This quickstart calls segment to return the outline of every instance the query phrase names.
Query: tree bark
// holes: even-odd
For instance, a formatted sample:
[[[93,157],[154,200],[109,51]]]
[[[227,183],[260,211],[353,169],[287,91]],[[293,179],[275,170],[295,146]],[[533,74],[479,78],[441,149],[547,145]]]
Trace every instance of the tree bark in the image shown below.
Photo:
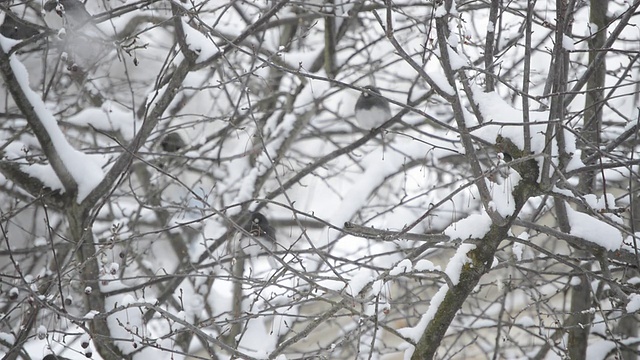
[[[568,351],[570,359],[586,359],[590,327],[593,317],[589,310],[592,305],[592,293],[589,278],[585,275],[581,275],[579,284],[571,286],[571,314],[576,317],[577,325],[569,328]],[[602,101],[604,93],[605,64],[603,60],[596,68],[592,76],[587,83],[583,129],[581,134],[585,142],[581,146],[583,159],[595,153],[600,145],[600,134],[602,119]],[[590,22],[596,25],[599,30],[603,30],[606,24],[607,0],[591,0],[590,17]],[[584,194],[594,192],[596,185],[596,170],[582,172],[579,178],[578,190]],[[589,63],[595,62],[598,51],[604,44],[606,31],[599,31],[592,35],[589,41]],[[578,250],[577,254],[589,255],[582,250]]]

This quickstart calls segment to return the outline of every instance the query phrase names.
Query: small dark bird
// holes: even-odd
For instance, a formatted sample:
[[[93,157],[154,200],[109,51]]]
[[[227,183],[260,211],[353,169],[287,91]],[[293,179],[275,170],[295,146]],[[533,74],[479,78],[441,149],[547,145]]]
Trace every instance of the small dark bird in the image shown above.
[[[253,263],[258,256],[267,253],[267,260],[272,269],[278,269],[280,265],[273,254],[277,249],[275,229],[270,225],[268,220],[263,214],[252,211],[249,222],[244,229],[251,234],[251,237],[243,236],[240,243],[240,247],[245,254],[249,256],[251,262]]]
[[[51,13],[55,12],[59,18],[63,19],[63,26],[73,28],[71,29],[76,29],[93,22],[93,18],[87,11],[83,3],[77,0],[49,0],[44,4],[43,8],[47,13]],[[55,28],[61,27],[54,20],[51,25],[47,20],[47,16],[45,16],[45,20],[50,27]]]
[[[355,116],[358,123],[362,128],[367,129],[377,128],[391,118],[391,112],[389,102],[387,99],[382,96],[380,91],[377,87],[370,85],[364,87],[364,90],[358,99],[355,106]]]
[[[185,147],[185,143],[183,139],[178,133],[172,132],[165,136],[162,140],[160,145],[163,151],[167,152],[174,153]]]
[[[61,356],[57,356],[53,354],[49,354],[45,356],[44,356],[43,360],[68,360],[70,359]]]
[[[25,39],[38,34],[39,32],[35,26],[28,22],[20,18],[16,15],[11,12],[5,12],[5,17],[4,21],[0,27],[0,34],[8,38],[19,40]]]
[[[256,212],[251,213],[250,221],[245,230],[253,236],[257,238],[262,238],[269,241],[274,242],[276,241],[275,230],[269,223],[267,219],[263,214]]]

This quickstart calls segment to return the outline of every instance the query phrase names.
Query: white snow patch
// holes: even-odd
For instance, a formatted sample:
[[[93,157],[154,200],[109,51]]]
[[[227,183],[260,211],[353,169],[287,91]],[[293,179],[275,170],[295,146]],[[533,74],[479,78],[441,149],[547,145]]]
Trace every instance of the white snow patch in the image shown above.
[[[531,327],[535,326],[535,321],[529,316],[523,316],[522,318],[518,319],[516,323],[521,326],[524,327]]]
[[[443,285],[432,298],[429,307],[416,326],[404,328],[398,330],[402,335],[411,339],[412,339],[417,343],[428,325],[435,315],[443,300],[444,300],[449,289],[449,285]],[[476,248],[476,246],[472,244],[461,244],[456,253],[450,260],[446,268],[445,272],[454,284],[458,284],[462,267],[463,266],[470,261],[467,255],[468,252]],[[409,346],[404,355],[404,359],[410,359],[415,349],[413,346]]]
[[[34,246],[38,247],[39,246],[44,246],[48,243],[46,238],[42,237],[36,237],[36,239],[34,241]]]
[[[406,259],[405,259],[401,261],[391,270],[390,269],[389,275],[394,276],[396,276],[403,273],[411,272],[412,268],[412,264],[410,260]]]
[[[614,251],[620,249],[623,239],[619,230],[612,226],[602,221],[587,214],[576,211],[569,207],[567,207],[567,213],[571,229],[570,234],[603,247],[608,250]]]
[[[42,340],[46,338],[48,332],[46,327],[43,325],[39,325],[36,331],[37,337]]]
[[[135,334],[143,334],[145,327],[143,322],[141,309],[134,307],[126,307],[138,301],[130,294],[123,295],[116,295],[108,297],[105,301],[105,309],[110,311],[118,307],[125,307],[125,309],[114,312],[107,317],[107,323],[114,339],[119,339],[112,342],[125,354],[129,354],[137,350],[132,345],[133,341],[139,340]]]
[[[95,316],[99,314],[99,311],[95,310],[91,310],[83,316],[83,319],[87,320],[91,320],[94,319]]]
[[[524,135],[522,121],[523,123],[522,109],[517,109],[506,102],[495,92],[485,93],[482,88],[475,85],[471,87],[473,94],[473,100],[476,102],[485,122],[482,126],[473,131],[473,134],[487,141],[494,143],[499,135],[510,140],[520,149],[524,149]],[[546,151],[547,145],[544,140],[544,136],[539,135],[546,133],[546,123],[549,119],[549,111],[529,111],[531,123],[536,122],[536,124],[530,124],[531,142],[531,151],[535,154],[540,154]],[[567,153],[572,154],[576,153],[575,136],[568,131],[565,131],[566,144],[565,149]],[[554,142],[551,147],[551,152],[553,157],[553,161],[557,164],[557,144]],[[543,160],[542,156],[534,158],[541,168]]]
[[[514,171],[510,171],[507,177],[500,183],[494,183],[485,178],[485,182],[492,196],[492,203],[491,201],[492,208],[504,217],[511,216],[515,210],[515,200],[513,197],[513,189],[517,186],[521,179],[520,175]]]
[[[444,299],[449,289],[448,285],[443,285],[432,298],[428,310],[421,318],[416,326],[398,329],[399,333],[408,338],[418,342],[429,323],[432,320],[440,305]],[[410,345],[405,352],[404,357],[405,360],[410,359],[416,347]]]
[[[379,295],[382,290],[384,286],[384,282],[380,279],[377,279],[372,285],[372,289],[371,291],[372,295],[376,296]]]
[[[94,161],[94,158],[75,149],[71,146],[58,126],[55,117],[47,108],[40,96],[29,87],[29,75],[25,66],[19,61],[15,55],[10,55],[9,64],[21,88],[38,117],[37,121],[39,121],[45,129],[52,142],[53,146],[64,166],[74,180],[77,185],[78,192],[76,202],[81,202],[102,180],[104,175],[100,165]],[[5,37],[0,36],[0,46],[2,46],[5,52],[9,51],[13,42],[7,41]],[[41,182],[49,181],[50,180],[42,177]]]
[[[571,171],[584,167],[584,164],[581,159],[581,150],[577,149],[571,156],[566,166],[566,171]]]
[[[522,260],[523,251],[524,249],[524,245],[520,243],[516,242],[515,241],[512,247],[512,251],[518,262]]]
[[[197,63],[205,61],[214,55],[218,51],[212,39],[209,38],[202,33],[193,28],[187,23],[186,18],[183,17],[181,20],[185,35],[185,41],[189,49],[198,55],[196,62]]]
[[[428,74],[437,86],[443,91],[452,96],[456,94],[456,92],[449,83],[444,74],[440,71],[429,71]]]
[[[601,341],[597,341],[589,344],[587,352],[589,360],[602,360],[606,359],[609,353],[618,346],[613,342],[608,340],[603,340]]]
[[[128,110],[116,103],[107,100],[100,108],[94,107],[87,108],[64,120],[68,123],[80,126],[91,126],[99,130],[106,131],[117,131],[122,135],[125,140],[130,140],[134,137],[135,121],[135,116],[131,110]]]
[[[482,238],[485,234],[489,232],[492,222],[489,216],[484,212],[480,214],[473,214],[459,221],[452,224],[445,229],[443,233],[452,239],[459,239]]]
[[[373,276],[369,270],[362,270],[355,275],[349,282],[349,286],[346,289],[350,295],[355,296],[359,294],[360,292],[366,285],[374,280]]]
[[[246,329],[240,342],[239,347],[242,348],[244,353],[254,358],[263,359],[268,359],[271,352],[276,348],[278,337],[266,327],[263,319],[259,318],[251,318],[248,322],[245,328]]]
[[[575,50],[575,45],[573,39],[566,35],[563,35],[562,42],[563,48],[568,51]]]
[[[318,285],[329,290],[336,291],[340,291],[345,288],[345,283],[341,281],[335,280],[322,280],[317,282]]]
[[[455,32],[451,32],[448,38],[448,42],[449,44],[452,48],[456,48],[459,44],[458,36]]]
[[[458,53],[452,49],[449,49],[449,53],[450,65],[453,71],[458,70],[468,65],[469,62],[465,58],[464,56]]]
[[[638,276],[628,279],[627,282],[628,284],[635,285],[640,284],[640,277],[636,277]]]
[[[414,266],[414,270],[417,271],[440,271],[442,267],[438,266],[435,266],[431,261],[424,259],[420,259]]]
[[[0,333],[0,341],[4,342],[7,344],[14,344],[16,340],[14,335],[9,333],[1,332]]]
[[[439,18],[447,14],[447,12],[445,8],[444,3],[438,7],[435,12],[434,15],[435,18]]]
[[[631,294],[629,297],[629,301],[627,305],[626,306],[626,312],[629,313],[634,313],[640,310],[640,294]]]
[[[462,243],[459,247],[456,252],[456,253],[450,260],[446,267],[445,272],[448,276],[454,285],[458,284],[463,266],[472,261],[467,257],[467,253],[477,248],[475,244],[466,244]]]

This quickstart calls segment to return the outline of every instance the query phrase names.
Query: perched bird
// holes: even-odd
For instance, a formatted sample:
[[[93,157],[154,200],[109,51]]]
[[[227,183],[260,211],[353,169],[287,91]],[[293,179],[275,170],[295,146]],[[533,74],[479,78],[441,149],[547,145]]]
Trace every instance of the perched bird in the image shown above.
[[[374,86],[369,85],[364,87],[364,90],[358,99],[355,106],[355,116],[358,123],[362,128],[367,129],[377,128],[391,118],[390,106],[388,100],[382,96],[380,90]]]
[[[251,237],[244,236],[241,240],[240,245],[243,252],[250,257],[252,263],[254,262],[258,255],[276,251],[277,246],[276,241],[275,229],[270,225],[268,220],[263,214],[256,212],[252,212],[250,216],[250,221],[244,229],[251,234]],[[269,254],[267,258],[269,265],[274,269],[278,269],[278,263],[274,257]]]
[[[267,219],[263,214],[256,212],[252,212],[249,223],[245,229],[248,232],[254,237],[274,242],[276,241],[275,233],[275,229],[270,225]]]
[[[53,28],[68,27],[72,29],[78,29],[83,26],[89,24],[93,24],[93,19],[86,9],[83,3],[77,0],[48,0],[43,7],[46,13],[45,20],[49,26]],[[58,21],[50,20],[57,17],[62,20],[62,26],[60,26]]]
[[[183,139],[178,133],[172,132],[165,136],[162,140],[160,144],[163,151],[167,152],[174,153],[185,147],[185,143]]]
[[[38,34],[39,32],[37,27],[31,23],[22,19],[15,14],[10,11],[6,11],[4,20],[0,27],[0,33],[4,36],[12,39],[19,40],[25,39]]]
[[[60,356],[58,356],[54,354],[49,354],[45,356],[44,356],[43,360],[69,360],[68,358]]]

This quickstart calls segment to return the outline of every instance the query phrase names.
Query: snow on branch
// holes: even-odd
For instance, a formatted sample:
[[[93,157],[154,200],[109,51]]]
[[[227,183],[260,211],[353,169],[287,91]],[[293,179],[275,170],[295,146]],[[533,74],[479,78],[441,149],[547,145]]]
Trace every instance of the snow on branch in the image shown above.
[[[71,146],[58,126],[56,120],[53,115],[47,108],[40,96],[29,87],[29,75],[26,68],[17,58],[15,54],[9,55],[14,42],[0,35],[0,71],[14,100],[23,113],[39,142],[55,174],[59,178],[64,190],[68,193],[76,195],[76,200],[79,204],[102,179],[104,175],[100,165],[95,159],[84,153],[75,149]],[[40,180],[46,184],[52,184],[48,178],[55,175],[44,171],[30,173],[35,177],[41,176]]]

